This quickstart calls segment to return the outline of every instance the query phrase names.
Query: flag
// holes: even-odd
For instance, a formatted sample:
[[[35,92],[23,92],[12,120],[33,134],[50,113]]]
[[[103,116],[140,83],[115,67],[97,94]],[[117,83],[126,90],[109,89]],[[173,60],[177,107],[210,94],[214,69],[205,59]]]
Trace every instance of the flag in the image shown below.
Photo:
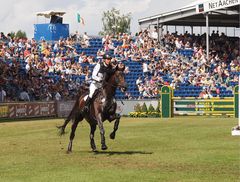
[[[77,13],[77,22],[79,23],[83,23],[81,24],[85,25],[84,19],[81,17],[79,13]]]

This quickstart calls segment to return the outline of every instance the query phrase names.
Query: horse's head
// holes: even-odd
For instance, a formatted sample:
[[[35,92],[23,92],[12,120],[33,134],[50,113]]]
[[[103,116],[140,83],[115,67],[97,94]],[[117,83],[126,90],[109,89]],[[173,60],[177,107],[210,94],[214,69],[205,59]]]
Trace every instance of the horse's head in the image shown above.
[[[127,82],[126,84],[124,75],[125,65],[123,64],[121,65],[120,63],[118,66],[117,64],[116,70],[113,76],[114,78],[113,82],[114,81],[113,85],[114,85],[119,88],[120,88],[122,92],[125,92],[127,89]]]

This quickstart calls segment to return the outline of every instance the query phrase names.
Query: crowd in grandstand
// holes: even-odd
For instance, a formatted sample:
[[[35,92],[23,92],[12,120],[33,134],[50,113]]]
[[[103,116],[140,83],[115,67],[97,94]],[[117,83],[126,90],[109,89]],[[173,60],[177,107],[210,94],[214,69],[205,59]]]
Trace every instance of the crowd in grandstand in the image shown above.
[[[78,79],[72,79],[72,75],[84,76],[86,83],[90,78],[92,66],[100,61],[105,52],[112,52],[113,56],[113,61],[120,62],[139,62],[142,66],[142,73],[138,75],[136,83],[140,96],[134,99],[145,98],[153,98],[158,97],[161,86],[165,85],[169,85],[177,90],[183,85],[190,85],[200,87],[201,91],[197,97],[206,98],[220,96],[223,87],[232,92],[234,84],[238,81],[238,74],[240,70],[239,38],[228,37],[223,33],[215,32],[213,31],[210,37],[210,58],[207,62],[205,47],[205,34],[201,35],[192,35],[187,32],[185,34],[171,33],[167,32],[159,43],[156,36],[148,30],[138,32],[135,37],[126,33],[115,36],[109,35],[102,37],[102,42],[100,47],[95,55],[88,55],[83,51],[78,51],[77,46],[79,46],[79,37],[78,32],[72,37],[54,42],[41,41],[37,42],[33,39],[21,39],[11,38],[10,34],[5,36],[2,32],[0,38],[0,102],[7,101],[17,101],[52,100],[73,99],[78,92],[78,88],[82,81]],[[80,47],[89,47],[91,39],[85,32],[80,43]],[[188,56],[181,55],[179,50],[192,50],[192,54]],[[126,98],[131,99],[135,98],[130,93],[126,93]],[[128,66],[126,72],[127,73],[131,72]],[[58,79],[51,75],[58,75]]]
[[[191,35],[187,32],[182,35],[167,33],[162,39],[159,45],[155,43],[152,44],[148,43],[152,41],[151,36],[144,36],[146,41],[143,42],[143,46],[150,46],[145,50],[149,50],[147,55],[148,65],[143,64],[143,70],[144,74],[150,77],[141,84],[139,84],[139,91],[148,96],[153,97],[152,91],[159,85],[170,85],[175,89],[182,84],[197,86],[202,87],[204,91],[198,96],[203,97],[212,97],[212,94],[219,96],[220,92],[219,87],[224,87],[228,90],[233,90],[231,82],[237,82],[238,78],[237,74],[231,75],[232,73],[236,73],[240,71],[239,38],[233,38],[225,36],[223,32],[220,36],[218,33],[213,32],[210,38],[210,57],[208,62],[206,58],[205,43],[205,35],[197,35],[199,36]],[[182,56],[177,52],[182,49],[189,49],[193,50],[193,55],[187,58]],[[170,79],[164,81],[161,76],[166,76]],[[145,32],[145,34],[149,34],[149,32]],[[205,92],[207,94],[201,94]]]

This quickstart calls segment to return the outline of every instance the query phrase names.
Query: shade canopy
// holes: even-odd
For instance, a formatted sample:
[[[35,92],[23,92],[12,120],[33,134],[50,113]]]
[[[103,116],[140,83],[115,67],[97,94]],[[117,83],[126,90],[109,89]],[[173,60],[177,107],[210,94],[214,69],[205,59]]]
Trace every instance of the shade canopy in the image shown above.
[[[147,26],[150,25],[156,25],[160,24],[165,25],[188,26],[205,26],[206,24],[206,19],[204,14],[207,13],[209,14],[209,26],[214,27],[214,26],[219,27],[239,27],[240,23],[239,16],[240,9],[239,4],[240,0],[233,0],[230,2],[235,2],[235,4],[225,7],[214,8],[213,10],[206,11],[206,9],[199,13],[197,10],[198,6],[202,6],[205,7],[205,5],[212,5],[208,3],[216,3],[215,0],[198,0],[188,5],[173,11],[168,12],[152,16],[143,18],[138,20],[140,26],[141,25]],[[217,2],[225,3],[231,1],[221,0]]]

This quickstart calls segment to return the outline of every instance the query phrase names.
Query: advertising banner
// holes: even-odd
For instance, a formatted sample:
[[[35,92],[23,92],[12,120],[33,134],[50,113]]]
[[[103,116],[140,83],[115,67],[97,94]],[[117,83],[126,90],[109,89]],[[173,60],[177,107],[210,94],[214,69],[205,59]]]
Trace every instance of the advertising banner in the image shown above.
[[[179,99],[175,98],[173,99],[174,105],[174,114],[179,115],[229,115],[233,116],[234,114],[234,102],[233,98],[228,98],[222,99],[218,98],[210,99]]]
[[[203,3],[199,4],[196,5],[196,12],[198,13],[202,13],[216,10],[221,9],[222,9],[233,6],[238,5],[240,5],[240,0],[209,0],[211,1],[207,1]]]
[[[0,118],[21,118],[36,117],[55,116],[56,116],[56,109],[55,102],[32,102],[26,103],[28,102],[24,102],[22,103],[8,103],[0,104]]]

